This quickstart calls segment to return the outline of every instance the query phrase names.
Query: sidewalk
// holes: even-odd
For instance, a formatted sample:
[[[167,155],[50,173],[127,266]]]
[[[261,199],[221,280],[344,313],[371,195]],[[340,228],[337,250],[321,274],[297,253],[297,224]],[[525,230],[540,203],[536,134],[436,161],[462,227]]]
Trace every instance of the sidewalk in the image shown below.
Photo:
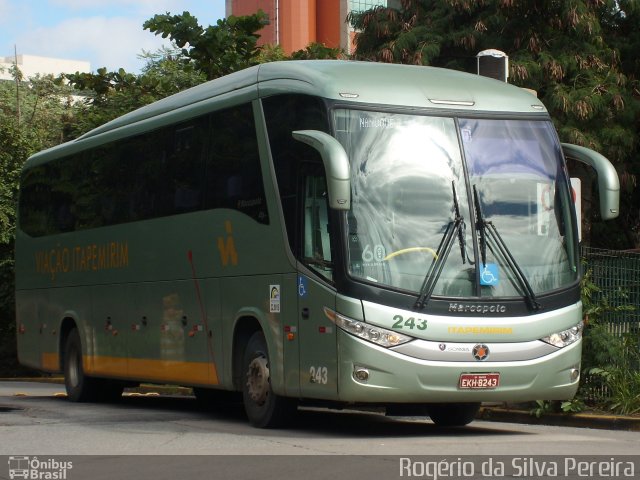
[[[593,412],[587,412],[570,414],[564,413],[549,413],[545,414],[540,417],[533,416],[528,410],[491,406],[483,406],[480,410],[476,418],[480,420],[502,422],[518,423],[536,425],[567,426],[565,427],[619,430],[640,432],[640,416],[625,416],[611,415]]]

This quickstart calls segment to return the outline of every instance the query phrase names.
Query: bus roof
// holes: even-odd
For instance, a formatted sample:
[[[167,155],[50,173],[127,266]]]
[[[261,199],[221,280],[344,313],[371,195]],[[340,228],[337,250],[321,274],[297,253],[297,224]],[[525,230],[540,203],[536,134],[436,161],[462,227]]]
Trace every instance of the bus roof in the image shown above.
[[[71,150],[82,149],[77,143],[142,122],[147,126],[133,129],[144,130],[201,114],[214,109],[281,93],[294,93],[314,95],[329,99],[356,103],[458,111],[508,113],[518,114],[535,113],[546,113],[545,107],[534,95],[513,85],[473,74],[439,68],[419,66],[366,62],[331,60],[304,60],[264,63],[205,83],[158,101],[117,118],[86,133],[77,139],[51,150],[67,150],[71,143],[77,146]]]
[[[425,107],[475,111],[525,113],[546,111],[540,101],[530,93],[503,82],[463,72],[431,67],[365,62],[330,60],[285,61],[262,64],[205,83],[131,112],[87,133],[84,137],[92,136],[226,94],[236,92],[241,95],[249,86],[261,97],[281,93],[293,93],[310,94],[331,99],[364,103],[414,107]]]

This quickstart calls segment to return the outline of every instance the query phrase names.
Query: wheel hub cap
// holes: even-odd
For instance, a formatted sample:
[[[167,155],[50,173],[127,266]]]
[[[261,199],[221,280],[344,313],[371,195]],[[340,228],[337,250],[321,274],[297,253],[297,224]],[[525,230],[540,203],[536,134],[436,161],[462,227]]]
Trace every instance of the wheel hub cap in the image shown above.
[[[266,400],[269,389],[269,369],[267,363],[267,359],[264,357],[256,357],[249,365],[247,376],[247,381],[248,393],[251,399],[257,404],[262,405]]]

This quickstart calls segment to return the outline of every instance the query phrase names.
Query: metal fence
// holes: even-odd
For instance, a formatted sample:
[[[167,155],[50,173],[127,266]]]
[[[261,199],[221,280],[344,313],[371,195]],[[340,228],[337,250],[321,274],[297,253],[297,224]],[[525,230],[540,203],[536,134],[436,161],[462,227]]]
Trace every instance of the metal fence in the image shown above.
[[[627,306],[634,306],[634,310],[612,311],[604,311],[602,320],[608,323],[612,333],[619,335],[627,333],[640,333],[640,252],[632,251],[618,251],[583,247],[582,256],[585,261],[585,271],[591,271],[591,280],[600,290],[598,295],[607,299],[607,303],[612,307]]]
[[[636,352],[630,352],[622,358],[618,358],[622,365],[626,363],[631,370],[639,371],[640,367],[637,363],[637,352],[640,347],[640,252],[618,251],[584,247],[581,253],[585,263],[584,268],[599,291],[593,300],[597,302],[602,299],[606,299],[606,303],[610,308],[604,310],[600,321],[605,323],[608,331],[614,335],[619,336],[631,335],[631,343],[627,346]],[[611,388],[599,375],[586,374],[582,378],[581,394],[585,402],[592,405],[610,405],[615,392],[616,387]],[[633,306],[632,310],[615,308]]]

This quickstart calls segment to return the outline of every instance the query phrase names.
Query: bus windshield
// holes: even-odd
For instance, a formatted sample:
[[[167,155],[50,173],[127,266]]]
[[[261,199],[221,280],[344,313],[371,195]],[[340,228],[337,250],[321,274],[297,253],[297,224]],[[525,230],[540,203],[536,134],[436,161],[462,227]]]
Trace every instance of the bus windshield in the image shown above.
[[[569,185],[558,142],[551,123],[546,121],[469,119],[341,109],[334,112],[336,135],[347,151],[351,163],[352,207],[347,216],[347,239],[350,275],[357,279],[402,291],[420,294],[428,271],[434,277],[433,295],[448,297],[523,297],[528,289],[537,295],[574,284],[578,277],[576,243],[573,233]],[[449,252],[441,247],[453,224],[459,225],[454,238],[448,238]],[[441,265],[433,270],[439,256]]]

